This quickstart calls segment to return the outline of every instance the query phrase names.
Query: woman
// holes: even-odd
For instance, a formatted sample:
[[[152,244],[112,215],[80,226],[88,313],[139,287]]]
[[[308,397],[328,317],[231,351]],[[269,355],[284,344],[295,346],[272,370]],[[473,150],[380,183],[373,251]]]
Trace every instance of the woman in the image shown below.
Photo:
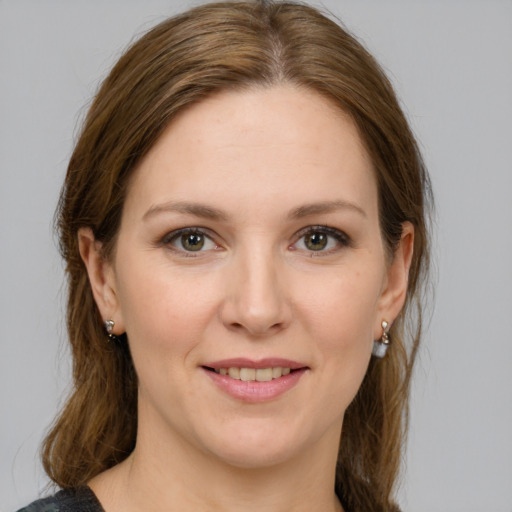
[[[69,277],[68,330],[73,353],[75,389],[44,443],[43,462],[49,477],[64,490],[23,510],[145,511],[150,510],[256,510],[391,511],[405,433],[409,381],[420,334],[421,310],[418,306],[428,264],[427,216],[429,185],[418,149],[391,87],[375,61],[353,37],[312,8],[295,3],[253,2],[211,3],[161,23],[133,45],[117,63],[93,102],[70,162],[59,206],[61,248]]]

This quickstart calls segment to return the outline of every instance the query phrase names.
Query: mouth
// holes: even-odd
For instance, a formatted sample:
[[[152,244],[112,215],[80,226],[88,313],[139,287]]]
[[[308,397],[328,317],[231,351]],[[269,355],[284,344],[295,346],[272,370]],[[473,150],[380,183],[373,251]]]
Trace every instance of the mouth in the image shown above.
[[[269,358],[256,361],[243,358],[238,358],[213,362],[201,366],[203,370],[220,390],[233,398],[247,402],[267,402],[278,398],[285,393],[295,387],[310,368],[298,362],[279,358]]]

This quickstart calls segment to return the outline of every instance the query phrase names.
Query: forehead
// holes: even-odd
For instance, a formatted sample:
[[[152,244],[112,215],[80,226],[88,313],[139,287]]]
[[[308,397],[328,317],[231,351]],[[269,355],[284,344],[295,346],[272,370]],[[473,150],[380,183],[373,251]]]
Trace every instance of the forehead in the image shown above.
[[[129,190],[127,203],[157,203],[173,199],[204,202],[205,198],[218,203],[234,204],[234,197],[244,206],[253,206],[265,211],[276,199],[283,206],[295,207],[293,203],[310,203],[316,200],[349,200],[362,203],[376,210],[376,184],[372,165],[353,121],[330,101],[314,91],[287,85],[241,91],[225,91],[212,96],[194,105],[180,114],[171,124],[138,166]]]

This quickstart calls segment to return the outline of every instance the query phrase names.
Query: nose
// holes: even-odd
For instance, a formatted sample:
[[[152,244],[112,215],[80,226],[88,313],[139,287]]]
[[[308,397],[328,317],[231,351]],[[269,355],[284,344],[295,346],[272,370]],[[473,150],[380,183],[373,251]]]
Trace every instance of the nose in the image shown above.
[[[283,272],[276,255],[272,254],[271,250],[263,251],[254,251],[241,253],[229,266],[226,293],[220,312],[222,322],[228,329],[246,333],[252,337],[265,337],[276,333],[286,328],[290,323],[292,315],[291,303],[288,296]]]

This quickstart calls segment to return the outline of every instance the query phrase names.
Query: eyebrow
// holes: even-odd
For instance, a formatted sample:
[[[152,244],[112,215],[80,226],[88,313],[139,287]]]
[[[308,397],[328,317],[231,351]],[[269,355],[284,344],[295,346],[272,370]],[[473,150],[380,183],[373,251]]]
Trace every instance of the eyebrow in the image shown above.
[[[147,220],[149,218],[162,213],[180,213],[192,215],[197,217],[219,221],[224,221],[228,218],[227,214],[220,210],[210,206],[198,203],[180,202],[168,202],[150,207],[148,211],[143,215],[143,220]]]
[[[333,201],[329,201],[307,204],[295,209],[290,213],[289,217],[293,219],[297,219],[312,215],[330,213],[340,210],[348,209],[358,213],[366,218],[367,216],[366,212],[359,206],[354,203],[342,200],[335,200]]]
[[[179,202],[168,202],[150,207],[143,216],[143,221],[162,213],[180,213],[187,214],[202,218],[219,221],[226,221],[230,217],[224,212],[216,208],[201,203]],[[293,219],[298,219],[317,214],[324,214],[346,209],[351,210],[360,214],[364,217],[368,217],[366,213],[362,208],[355,204],[344,200],[334,200],[307,204],[299,207],[293,210],[289,213],[288,218]]]

